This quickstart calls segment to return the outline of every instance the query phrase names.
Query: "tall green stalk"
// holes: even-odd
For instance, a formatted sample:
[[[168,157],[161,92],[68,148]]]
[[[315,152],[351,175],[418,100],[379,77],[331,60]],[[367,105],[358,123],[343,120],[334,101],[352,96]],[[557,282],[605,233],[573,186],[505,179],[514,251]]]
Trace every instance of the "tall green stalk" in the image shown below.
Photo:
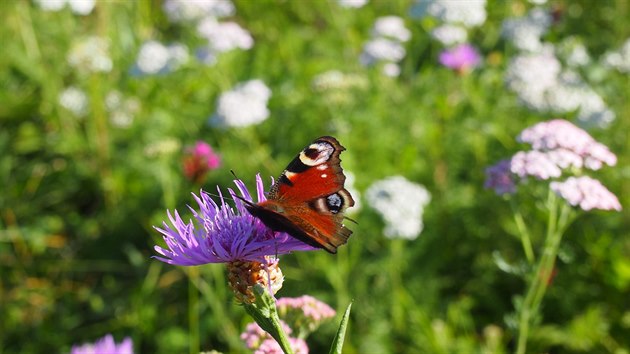
[[[528,287],[525,298],[519,310],[518,334],[516,354],[526,354],[527,342],[533,317],[537,314],[551,279],[561,240],[564,233],[571,220],[571,207],[564,203],[550,190],[547,203],[549,214],[546,236],[544,241],[542,253],[532,274],[530,274]],[[563,209],[559,212],[559,208]]]

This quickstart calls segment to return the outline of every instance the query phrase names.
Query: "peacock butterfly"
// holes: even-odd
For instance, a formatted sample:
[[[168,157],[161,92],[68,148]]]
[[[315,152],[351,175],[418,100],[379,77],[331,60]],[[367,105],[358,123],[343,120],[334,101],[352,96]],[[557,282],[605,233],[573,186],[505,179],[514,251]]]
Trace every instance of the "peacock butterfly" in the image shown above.
[[[289,164],[271,188],[266,200],[257,204],[249,202],[244,205],[250,214],[258,218],[268,227],[275,231],[286,232],[293,237],[314,247],[322,248],[331,253],[336,253],[338,247],[346,243],[352,232],[343,225],[344,211],[355,204],[350,193],[344,188],[345,176],[341,167],[339,155],[345,149],[336,138],[329,136],[324,136],[315,140],[301,151]]]

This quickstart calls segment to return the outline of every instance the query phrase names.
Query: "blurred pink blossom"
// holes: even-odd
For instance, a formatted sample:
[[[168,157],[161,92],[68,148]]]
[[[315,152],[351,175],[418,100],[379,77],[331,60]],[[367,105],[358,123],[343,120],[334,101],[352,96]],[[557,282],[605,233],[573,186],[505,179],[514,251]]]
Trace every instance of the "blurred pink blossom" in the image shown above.
[[[564,199],[573,206],[577,206],[586,211],[594,209],[607,210],[614,210],[621,211],[622,207],[617,197],[612,193],[599,181],[586,176],[580,177],[569,177],[565,182],[553,182],[549,185],[553,191]]]
[[[202,141],[197,141],[195,145],[186,149],[186,153],[183,161],[184,175],[190,180],[198,183],[202,181],[208,171],[216,169],[220,166],[220,157],[213,150],[210,145]]]
[[[510,168],[511,172],[522,178],[530,176],[545,180],[551,178],[559,177],[561,174],[561,169],[550,158],[546,153],[534,150],[532,151],[520,151],[513,156],[510,163]]]
[[[471,44],[461,44],[453,48],[444,50],[439,56],[439,61],[442,65],[455,70],[461,73],[467,72],[478,65],[480,62],[481,58],[476,49]]]

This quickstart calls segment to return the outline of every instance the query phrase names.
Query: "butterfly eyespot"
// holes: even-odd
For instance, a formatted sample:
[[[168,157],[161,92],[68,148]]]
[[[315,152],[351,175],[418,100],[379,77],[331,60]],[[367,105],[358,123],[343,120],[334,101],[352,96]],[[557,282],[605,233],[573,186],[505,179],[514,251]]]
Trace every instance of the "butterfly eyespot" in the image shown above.
[[[316,166],[321,164],[329,160],[335,149],[332,145],[326,142],[319,142],[310,145],[299,154],[299,159],[304,165],[309,166]]]
[[[338,213],[343,207],[344,202],[342,198],[339,194],[335,193],[326,197],[326,203],[330,212],[334,214]]]

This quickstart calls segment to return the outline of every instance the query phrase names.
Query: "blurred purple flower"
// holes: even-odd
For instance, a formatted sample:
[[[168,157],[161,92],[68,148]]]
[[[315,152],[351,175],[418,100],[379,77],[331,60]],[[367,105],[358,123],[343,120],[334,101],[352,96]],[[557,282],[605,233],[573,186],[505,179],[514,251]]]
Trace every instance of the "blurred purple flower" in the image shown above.
[[[201,191],[200,196],[193,195],[199,207],[199,211],[189,207],[195,217],[196,223],[191,220],[187,223],[182,220],[178,212],[167,212],[172,227],[163,221],[163,228],[154,227],[162,234],[168,248],[155,246],[155,250],[162,256],[155,256],[156,259],[169,264],[187,266],[211,263],[220,263],[252,261],[268,264],[266,257],[298,251],[314,250],[314,248],[305,244],[282,232],[275,232],[247,212],[242,201],[236,197],[233,189],[228,189],[237,209],[226,204],[219,188],[220,205],[216,204],[207,193]],[[252,201],[252,197],[244,184],[241,180],[234,180],[236,185],[242,197],[248,201]],[[256,175],[258,202],[266,200],[260,175]]]
[[[195,145],[186,149],[186,154],[183,160],[184,175],[190,180],[198,183],[202,182],[208,171],[216,169],[220,166],[220,157],[215,153],[210,145],[202,141],[197,141]]]
[[[486,189],[490,188],[494,189],[497,195],[512,194],[516,192],[516,187],[510,169],[511,164],[509,159],[505,159],[500,161],[496,164],[487,168],[486,169],[486,180],[484,186]]]
[[[79,346],[75,344],[71,349],[71,354],[133,354],[133,344],[130,337],[126,337],[120,344],[116,344],[112,335],[109,334],[98,340],[94,344],[88,343]]]
[[[614,210],[621,211],[622,207],[617,197],[612,193],[599,181],[586,176],[580,177],[569,177],[565,182],[553,182],[549,185],[553,191],[564,199],[573,206],[577,206],[586,211],[593,209],[608,210]]]
[[[617,163],[617,158],[608,148],[591,137],[587,132],[567,121],[562,119],[556,119],[546,122],[542,122],[537,124],[522,131],[518,138],[519,141],[531,144],[535,150],[546,151],[563,149],[575,153],[584,160],[584,166],[590,169],[596,170],[600,168],[605,164],[613,167]]]
[[[439,56],[439,61],[442,65],[455,70],[461,73],[464,73],[477,66],[480,62],[481,58],[476,49],[471,44],[462,44],[453,48],[444,50]]]

